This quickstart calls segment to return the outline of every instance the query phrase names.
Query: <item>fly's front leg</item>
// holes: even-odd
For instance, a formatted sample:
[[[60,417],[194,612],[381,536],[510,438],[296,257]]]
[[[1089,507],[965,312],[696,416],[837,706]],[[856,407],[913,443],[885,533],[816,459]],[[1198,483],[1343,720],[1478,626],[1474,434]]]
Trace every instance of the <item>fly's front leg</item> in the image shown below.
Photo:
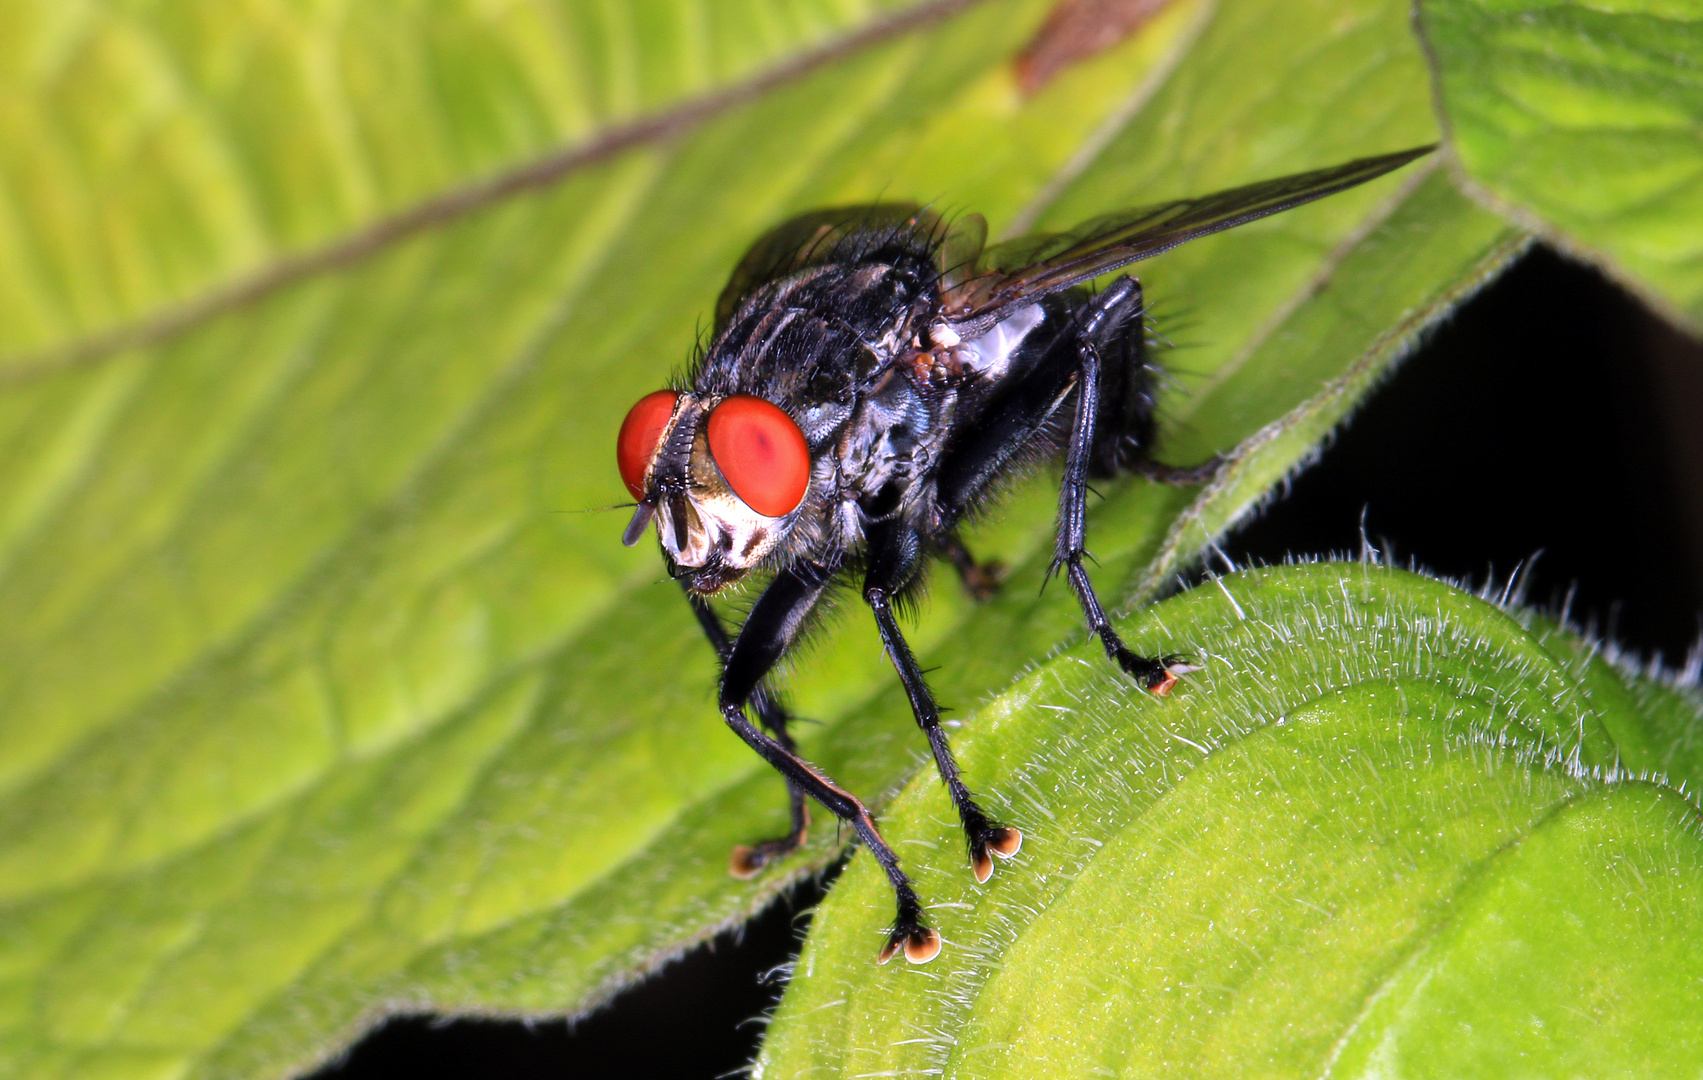
[[[795,641],[833,576],[833,568],[803,564],[781,571],[756,602],[727,655],[718,699],[726,723],[795,787],[813,798],[852,827],[885,872],[896,896],[897,914],[877,961],[884,963],[902,949],[910,963],[925,963],[938,955],[941,945],[938,933],[923,922],[921,903],[891,847],[883,840],[867,807],[779,740],[766,734],[747,718],[743,707],[758,694],[759,684]]]
[[[1132,279],[1123,276],[1091,301],[1080,318],[1077,339],[1077,399],[1061,490],[1058,535],[1051,574],[1063,569],[1085,613],[1091,632],[1099,637],[1109,657],[1156,695],[1166,695],[1181,674],[1196,669],[1177,656],[1143,657],[1130,651],[1110,624],[1084,567],[1087,480],[1095,433],[1094,424],[1102,377],[1101,360],[1093,339],[1110,317],[1137,294],[1138,287]]]
[[[994,871],[993,855],[1008,859],[1018,853],[1023,837],[1018,829],[991,822],[964,783],[940,722],[939,711],[924,677],[899,628],[892,609],[892,597],[915,572],[922,542],[915,532],[895,524],[871,533],[869,544],[869,558],[864,595],[874,615],[882,640],[909,698],[916,721],[927,736],[937,768],[961,819],[968,845],[970,864],[978,882],[986,883]]]
[[[730,856],[729,870],[733,877],[743,880],[755,877],[766,866],[783,858],[800,848],[808,837],[809,815],[806,794],[797,785],[788,783],[791,828],[787,835],[735,847]],[[796,747],[788,731],[789,714],[770,690],[760,685],[751,694],[750,703],[760,722],[783,748],[796,754]],[[687,590],[688,599],[720,661],[725,666],[731,653],[732,643],[719,616],[706,600]]]

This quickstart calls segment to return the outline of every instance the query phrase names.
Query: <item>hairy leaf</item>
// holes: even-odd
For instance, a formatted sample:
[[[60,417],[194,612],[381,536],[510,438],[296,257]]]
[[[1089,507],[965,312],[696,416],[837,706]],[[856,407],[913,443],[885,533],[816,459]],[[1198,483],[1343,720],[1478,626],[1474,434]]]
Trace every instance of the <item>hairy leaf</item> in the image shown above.
[[[821,908],[755,1076],[943,1075],[948,1077],[1682,1075],[1703,1046],[1703,1022],[1689,1005],[1703,985],[1703,830],[1695,802],[1696,772],[1658,783],[1617,768],[1623,734],[1653,728],[1639,696],[1665,696],[1694,733],[1703,723],[1703,698],[1590,659],[1576,638],[1433,581],[1369,564],[1328,563],[1233,574],[1143,612],[1124,631],[1207,661],[1167,700],[1142,695],[1087,642],[1053,657],[981,707],[958,744],[998,815],[1025,830],[1023,850],[982,887],[968,873],[951,805],[933,776],[918,775],[889,807],[887,833],[910,856],[946,944],[939,959],[922,968],[874,964],[887,885],[874,862],[860,853]]]
[[[578,1014],[695,942],[738,922],[841,850],[832,828],[762,881],[728,879],[726,851],[784,820],[783,785],[716,721],[712,656],[652,552],[622,550],[612,443],[623,411],[683,359],[742,247],[773,222],[808,207],[907,195],[982,213],[1008,233],[1427,142],[1435,137],[1423,65],[1399,2],[1344,0],[1281,10],[1255,0],[1179,1],[1132,39],[1024,99],[1007,61],[1045,13],[1041,0],[957,0],[890,9],[853,2],[575,4],[261,9],[223,4],[85,7],[42,2],[10,7],[0,39],[0,200],[0,1062],[29,1076],[281,1076],[326,1056],[390,1011]],[[1181,463],[1228,451],[1235,468],[1206,493],[1111,485],[1090,526],[1108,599],[1142,599],[1307,452],[1423,326],[1515,253],[1519,237],[1418,166],[1360,189],[1175,251],[1140,268],[1171,350],[1162,457]],[[1020,485],[972,543],[1016,566],[1005,594],[982,608],[941,587],[914,635],[948,704],[967,710],[1081,627],[1067,595],[1038,596],[1055,491],[1044,473]],[[849,618],[793,667],[809,755],[877,803],[915,769],[916,732],[865,620]]]

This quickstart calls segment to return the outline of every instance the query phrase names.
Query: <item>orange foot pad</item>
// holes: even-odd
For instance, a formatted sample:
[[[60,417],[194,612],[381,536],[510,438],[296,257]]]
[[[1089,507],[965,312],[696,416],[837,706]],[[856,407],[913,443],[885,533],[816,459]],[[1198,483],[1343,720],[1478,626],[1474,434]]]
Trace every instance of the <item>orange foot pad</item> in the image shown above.
[[[991,831],[987,836],[985,843],[972,852],[971,859],[972,871],[978,882],[985,884],[991,877],[995,864],[989,854],[996,855],[1002,859],[1009,859],[1018,853],[1023,839],[1021,832],[1014,827],[1001,827]]]
[[[753,878],[759,874],[768,862],[767,854],[752,846],[738,845],[731,851],[729,862],[729,874],[737,879],[744,880]]]
[[[929,927],[918,927],[903,935],[891,937],[878,955],[877,962],[885,965],[902,947],[907,962],[913,964],[925,964],[940,954],[942,944],[938,932]]]

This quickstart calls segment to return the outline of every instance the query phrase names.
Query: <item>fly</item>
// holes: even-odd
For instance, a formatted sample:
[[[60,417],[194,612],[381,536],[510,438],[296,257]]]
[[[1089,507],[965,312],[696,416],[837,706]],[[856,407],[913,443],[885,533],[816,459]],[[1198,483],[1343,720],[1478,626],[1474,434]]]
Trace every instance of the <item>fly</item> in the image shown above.
[[[635,544],[654,521],[667,570],[679,582],[722,665],[718,705],[727,724],[789,782],[790,833],[733,850],[731,872],[749,878],[804,843],[810,798],[850,825],[881,866],[895,893],[898,911],[877,959],[927,963],[942,947],[917,894],[863,802],[797,754],[787,712],[764,680],[804,633],[836,580],[858,582],[962,823],[972,872],[980,883],[1021,848],[1022,833],[987,816],[959,774],[931,692],[896,620],[895,608],[922,588],[927,556],[948,557],[974,589],[989,580],[956,535],[1014,469],[1062,447],[1065,457],[1052,574],[1063,574],[1109,659],[1151,693],[1163,695],[1192,667],[1183,657],[1132,652],[1113,628],[1084,568],[1088,479],[1131,471],[1169,483],[1202,483],[1217,465],[1174,469],[1150,459],[1156,425],[1141,286],[1127,275],[1093,294],[1089,281],[1189,240],[1274,214],[1372,180],[1431,151],[1424,147],[1095,219],[1068,233],[1037,235],[985,248],[986,223],[976,214],[951,223],[914,204],[882,204],[817,211],[794,218],[761,237],[736,267],[716,306],[713,338],[676,386],[646,395],[628,413],[617,440],[618,470],[638,504],[622,542]],[[706,599],[754,570],[773,574],[734,634]]]

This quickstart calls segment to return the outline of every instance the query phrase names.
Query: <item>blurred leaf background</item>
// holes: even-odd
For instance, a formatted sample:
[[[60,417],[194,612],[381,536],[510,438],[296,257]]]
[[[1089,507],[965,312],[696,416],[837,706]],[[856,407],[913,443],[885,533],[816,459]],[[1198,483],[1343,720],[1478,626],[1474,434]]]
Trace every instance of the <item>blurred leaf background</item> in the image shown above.
[[[1444,157],[1319,204],[1182,248],[1140,268],[1163,328],[1173,339],[1163,447],[1169,461],[1231,454],[1224,476],[1199,493],[1114,484],[1090,523],[1102,591],[1124,606],[1151,599],[1294,467],[1426,328],[1520,253],[1535,221],[1682,317],[1695,317],[1696,172],[1661,148],[1698,137],[1694,13],[1683,3],[1599,10],[1530,4],[1549,45],[1518,6],[1463,0],[1410,9],[1387,0],[1174,0],[1127,40],[1025,97],[1009,63],[1048,10],[1039,0],[498,3],[283,7],[174,1],[123,5],[15,3],[0,18],[0,1071],[29,1076],[279,1076],[306,1068],[391,1011],[578,1014],[838,857],[841,838],[822,826],[806,853],[754,884],[725,877],[727,848],[780,827],[782,786],[715,721],[712,658],[651,552],[622,550],[610,445],[624,409],[684,360],[726,272],[750,238],[788,213],[841,202],[907,196],[986,215],[997,233],[1066,226],[1093,214],[1452,137]],[[1014,567],[1009,589],[983,609],[940,587],[913,637],[967,726],[1006,707],[1022,674],[1081,636],[1069,598],[1038,595],[1054,495],[1037,475],[972,540]],[[813,760],[879,802],[917,772],[915,731],[865,621],[850,616],[798,663],[789,684]],[[937,838],[903,850],[942,899],[957,857],[920,778],[900,798],[893,829]],[[1524,113],[1483,87],[1531,86],[1534,51],[1544,79],[1586,84],[1625,108]],[[1589,144],[1598,182],[1546,165],[1604,126],[1615,138]],[[846,888],[850,940],[882,924],[886,908]],[[1674,157],[1628,197],[1620,159]],[[1496,147],[1509,133],[1544,141],[1548,158]],[[1009,769],[1034,756],[1034,731],[1011,734]],[[992,790],[997,742],[972,757]],[[863,953],[846,946],[844,969],[874,979]]]

